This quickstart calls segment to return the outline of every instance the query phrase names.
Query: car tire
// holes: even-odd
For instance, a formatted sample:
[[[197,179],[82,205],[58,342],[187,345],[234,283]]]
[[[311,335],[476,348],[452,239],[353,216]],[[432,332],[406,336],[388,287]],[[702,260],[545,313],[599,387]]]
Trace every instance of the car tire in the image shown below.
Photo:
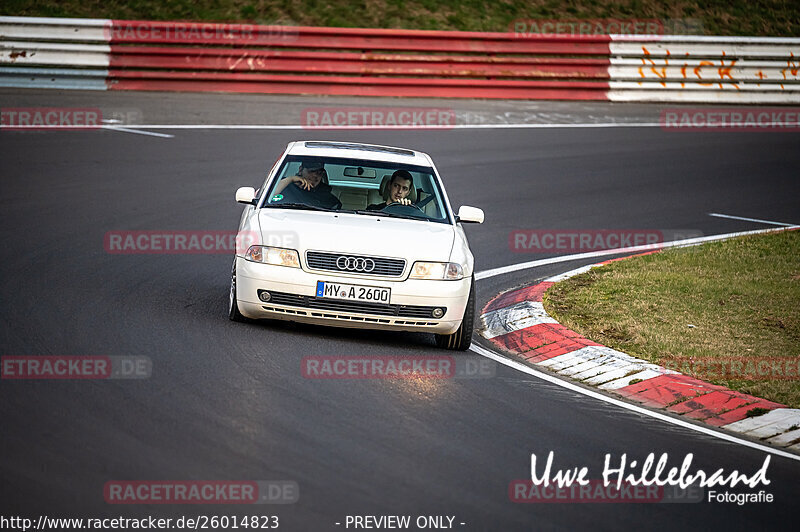
[[[239,311],[237,298],[236,275],[236,259],[234,259],[231,274],[231,282],[229,296],[229,319],[238,322],[245,322],[246,318]]]
[[[436,334],[436,342],[437,346],[444,349],[462,351],[468,350],[471,344],[471,339],[474,327],[475,309],[475,282],[473,277],[471,281],[470,292],[461,325],[455,333],[447,335],[443,334]]]

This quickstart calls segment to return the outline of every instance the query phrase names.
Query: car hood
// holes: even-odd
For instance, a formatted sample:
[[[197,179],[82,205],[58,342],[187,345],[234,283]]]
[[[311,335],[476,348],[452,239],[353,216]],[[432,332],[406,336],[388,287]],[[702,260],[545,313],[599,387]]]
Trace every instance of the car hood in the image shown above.
[[[400,258],[410,261],[448,261],[452,250],[455,234],[453,227],[449,224],[357,214],[275,209],[259,209],[259,225],[263,244],[297,249],[301,256],[308,250]]]

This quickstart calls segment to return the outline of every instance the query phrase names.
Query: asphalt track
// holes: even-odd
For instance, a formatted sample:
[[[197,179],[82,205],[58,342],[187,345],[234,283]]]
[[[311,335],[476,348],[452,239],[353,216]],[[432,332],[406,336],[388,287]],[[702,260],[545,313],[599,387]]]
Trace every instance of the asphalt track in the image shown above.
[[[3,355],[144,355],[154,361],[151,379],[99,381],[0,381],[1,515],[96,517],[107,516],[278,515],[284,530],[340,530],[346,515],[454,515],[457,530],[617,529],[794,529],[800,486],[800,462],[773,456],[769,470],[771,504],[519,504],[509,501],[509,482],[529,476],[530,455],[555,451],[557,467],[586,466],[599,478],[605,453],[637,459],[667,451],[673,466],[693,452],[695,468],[756,471],[765,454],[604,404],[500,365],[495,378],[475,380],[309,380],[300,375],[300,358],[311,355],[441,355],[427,335],[346,330],[277,323],[237,324],[226,319],[229,255],[114,255],[104,252],[102,235],[111,230],[234,230],[242,209],[232,199],[236,186],[257,185],[286,142],[300,138],[360,141],[418,148],[433,155],[455,207],[466,203],[486,210],[486,224],[466,227],[479,271],[548,256],[512,253],[507,237],[514,229],[683,229],[712,234],[766,227],[761,224],[709,217],[714,212],[793,223],[800,222],[799,133],[672,132],[654,128],[405,131],[172,131],[169,139],[112,131],[0,132],[2,262],[0,341]],[[108,480],[293,479],[300,487],[300,501],[286,506],[121,506],[105,504],[102,487]],[[495,277],[478,282],[479,308],[500,290],[580,266],[576,261]],[[206,107],[218,105],[217,95],[194,96]],[[0,105],[17,97],[4,92]],[[86,93],[87,103],[102,97]]]

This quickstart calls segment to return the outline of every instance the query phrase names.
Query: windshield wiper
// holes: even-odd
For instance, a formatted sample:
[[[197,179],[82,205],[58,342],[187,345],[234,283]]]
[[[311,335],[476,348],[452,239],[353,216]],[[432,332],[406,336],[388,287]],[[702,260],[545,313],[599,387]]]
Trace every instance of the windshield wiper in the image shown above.
[[[405,219],[424,221],[428,221],[428,217],[419,217],[399,214],[397,213],[388,213],[383,211],[377,210],[358,210],[354,212],[358,214],[363,214],[377,216],[391,217]]]
[[[307,204],[303,203],[289,202],[291,203],[280,203],[268,204],[263,207],[276,208],[284,208],[305,210],[309,210],[329,212],[339,212],[334,209],[331,209]]]

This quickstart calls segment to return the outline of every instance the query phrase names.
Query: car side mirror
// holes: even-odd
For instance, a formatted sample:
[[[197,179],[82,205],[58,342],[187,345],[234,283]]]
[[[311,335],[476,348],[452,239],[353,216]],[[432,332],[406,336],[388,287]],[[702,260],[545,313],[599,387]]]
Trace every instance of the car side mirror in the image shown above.
[[[255,189],[252,187],[241,187],[237,189],[235,197],[237,202],[251,205],[255,204]]]
[[[483,223],[484,219],[484,213],[482,209],[474,207],[468,206],[460,206],[456,219],[457,222],[464,223]]]

